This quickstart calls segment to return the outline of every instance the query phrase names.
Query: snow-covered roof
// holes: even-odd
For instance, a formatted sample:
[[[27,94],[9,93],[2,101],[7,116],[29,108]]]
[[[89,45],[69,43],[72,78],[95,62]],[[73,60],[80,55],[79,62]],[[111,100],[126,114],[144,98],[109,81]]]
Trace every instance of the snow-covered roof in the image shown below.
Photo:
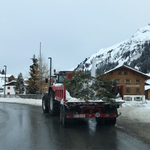
[[[145,87],[145,91],[150,89],[150,85],[146,85]]]
[[[144,76],[146,77],[144,78],[150,79],[150,76],[149,76],[146,74],[142,72],[140,72],[140,71],[130,67],[126,65],[123,65],[116,67],[104,73],[105,74],[107,74],[117,69],[124,67],[134,71],[138,73],[143,75]]]
[[[6,78],[8,78],[14,75],[10,74],[12,75],[9,74],[6,74]],[[5,74],[0,74],[0,78],[4,78],[5,76]]]
[[[5,73],[4,75],[2,74],[0,74],[0,88],[3,88],[3,86],[5,83],[4,84],[5,79],[4,81],[5,77]],[[12,76],[13,75],[7,74],[6,73],[6,78],[8,78]],[[8,83],[8,82],[7,81],[7,83]]]
[[[11,80],[13,81],[8,82],[5,84],[6,86],[9,85],[13,85],[17,82],[15,80]]]

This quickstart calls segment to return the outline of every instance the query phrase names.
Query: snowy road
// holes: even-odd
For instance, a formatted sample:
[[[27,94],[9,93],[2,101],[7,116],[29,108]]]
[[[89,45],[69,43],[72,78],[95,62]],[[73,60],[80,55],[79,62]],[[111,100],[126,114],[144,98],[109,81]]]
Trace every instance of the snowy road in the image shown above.
[[[0,102],[0,145],[1,149],[9,149],[13,150],[14,149],[19,150],[30,149],[34,150],[35,149],[41,149],[45,150],[50,149],[64,150],[69,149],[69,150],[74,149],[74,150],[85,149],[89,149],[122,150],[120,149],[126,150],[130,149],[134,150],[150,150],[150,145],[137,138],[133,135],[124,133],[119,129],[123,126],[120,124],[113,127],[109,126],[97,126],[95,121],[91,118],[89,121],[81,122],[77,122],[74,124],[70,124],[69,128],[64,128],[60,125],[59,121],[59,117],[52,117],[48,114],[43,114],[41,108],[34,105],[41,106],[41,100],[26,100],[20,99],[20,103],[30,103],[30,105],[26,105],[5,103]],[[9,101],[18,102],[14,99],[7,99],[7,103]],[[123,109],[128,109],[129,107],[123,107]],[[117,123],[121,123],[121,119],[117,121],[120,121]],[[125,117],[125,115],[123,112],[122,116]],[[136,107],[141,109],[143,107]],[[134,122],[132,126],[135,126]]]

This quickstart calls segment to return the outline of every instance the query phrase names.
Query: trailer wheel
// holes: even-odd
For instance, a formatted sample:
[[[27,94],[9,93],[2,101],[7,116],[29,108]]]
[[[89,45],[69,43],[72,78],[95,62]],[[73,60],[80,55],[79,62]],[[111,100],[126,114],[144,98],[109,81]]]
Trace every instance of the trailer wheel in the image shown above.
[[[49,107],[49,111],[50,115],[54,116],[59,115],[59,110],[60,112],[59,107],[59,102],[55,100],[54,96],[54,92],[52,90],[50,94]]]
[[[66,107],[64,105],[62,108],[62,126],[65,128],[67,124],[66,111]]]
[[[45,93],[42,99],[42,107],[43,113],[49,113],[48,104],[48,93]]]
[[[97,118],[96,116],[95,120],[96,119],[97,124],[100,124],[101,122],[101,118]]]
[[[113,119],[109,121],[110,125],[114,126],[116,123],[116,118]]]
[[[100,124],[105,125],[106,121],[105,118],[95,118],[98,125]]]

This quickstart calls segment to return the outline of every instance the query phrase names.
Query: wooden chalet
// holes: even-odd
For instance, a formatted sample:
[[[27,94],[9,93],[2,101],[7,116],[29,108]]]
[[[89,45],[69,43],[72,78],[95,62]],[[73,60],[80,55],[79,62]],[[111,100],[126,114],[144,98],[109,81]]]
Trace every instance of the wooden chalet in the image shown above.
[[[115,80],[117,82],[117,86],[122,86],[123,88],[124,97],[123,99],[127,101],[140,101],[145,100],[145,81],[149,79],[150,79],[150,77],[143,73],[137,70],[125,65],[118,67],[111,70],[105,73],[105,79],[111,80]]]

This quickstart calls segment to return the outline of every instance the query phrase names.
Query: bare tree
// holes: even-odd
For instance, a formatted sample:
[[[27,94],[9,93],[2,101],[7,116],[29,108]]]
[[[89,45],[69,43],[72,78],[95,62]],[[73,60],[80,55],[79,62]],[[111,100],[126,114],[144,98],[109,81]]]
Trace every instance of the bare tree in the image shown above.
[[[38,60],[39,64],[39,68],[40,72],[39,73],[39,93],[42,94],[44,94],[47,90],[48,92],[49,83],[48,85],[45,81],[46,77],[47,79],[49,75],[48,63],[47,65],[46,60],[43,55],[39,54],[41,55],[38,57],[39,62]]]

